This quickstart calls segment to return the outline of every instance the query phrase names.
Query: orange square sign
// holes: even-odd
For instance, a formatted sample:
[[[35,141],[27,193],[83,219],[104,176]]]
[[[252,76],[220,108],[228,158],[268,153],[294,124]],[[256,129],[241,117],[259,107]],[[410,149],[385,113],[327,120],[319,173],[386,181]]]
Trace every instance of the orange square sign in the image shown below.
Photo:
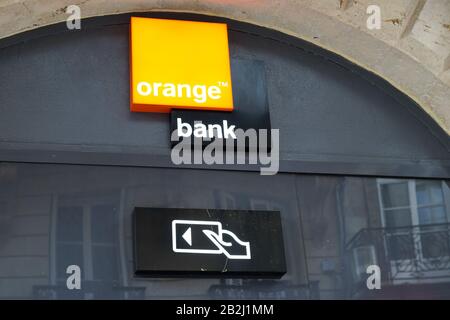
[[[131,17],[131,46],[130,59],[131,81],[131,111],[144,112],[170,112],[172,108],[183,109],[233,111],[233,103],[227,28],[227,24],[133,17]]]

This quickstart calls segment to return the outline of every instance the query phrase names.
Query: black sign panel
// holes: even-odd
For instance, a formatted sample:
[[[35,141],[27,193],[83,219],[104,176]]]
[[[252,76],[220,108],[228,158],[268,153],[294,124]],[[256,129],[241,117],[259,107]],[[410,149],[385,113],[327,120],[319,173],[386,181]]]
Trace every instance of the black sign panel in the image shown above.
[[[176,109],[171,112],[171,133],[176,130],[178,121],[188,125],[193,129],[195,122],[200,122],[206,126],[211,125],[215,125],[224,126],[224,120],[227,121],[228,126],[233,126],[237,129],[256,129],[254,130],[265,129],[268,131],[268,136],[267,141],[269,148],[271,143],[270,136],[270,130],[271,128],[264,63],[257,60],[232,59],[231,62],[234,110],[230,112],[187,110],[178,110]],[[209,144],[212,140],[208,138],[203,140],[204,145]],[[179,141],[172,141],[172,145],[176,144]]]
[[[135,208],[133,216],[134,226],[135,274],[139,276],[168,277],[178,276],[187,277],[195,276],[206,277],[241,277],[280,278],[286,271],[283,240],[280,213],[276,211],[254,211],[198,209],[139,208]]]

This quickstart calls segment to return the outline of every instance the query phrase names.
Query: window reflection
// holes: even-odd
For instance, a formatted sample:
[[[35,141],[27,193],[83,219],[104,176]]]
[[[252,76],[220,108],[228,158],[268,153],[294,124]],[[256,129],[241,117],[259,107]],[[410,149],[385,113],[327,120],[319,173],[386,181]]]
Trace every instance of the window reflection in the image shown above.
[[[412,291],[403,285],[413,286],[426,297],[450,297],[450,292],[440,287],[450,287],[450,235],[449,226],[450,191],[448,181],[419,179],[398,179],[290,174],[265,177],[249,172],[113,167],[37,164],[0,164],[9,174],[0,176],[0,298],[78,298],[82,299],[225,298],[284,299],[371,298],[373,293],[368,291],[365,285],[367,265],[378,264],[382,271],[382,290],[376,294],[390,299]],[[131,214],[135,206],[256,210],[280,210],[282,219],[288,273],[280,280],[245,279],[141,278],[133,276],[133,240]],[[66,288],[66,267],[72,264],[79,265],[82,270],[82,291],[71,291]],[[421,287],[424,282],[430,286]]]
[[[370,247],[375,252],[376,258],[385,270],[384,283],[390,286],[400,285],[405,283],[418,285],[422,283],[450,283],[450,253],[449,202],[450,198],[448,185],[444,181],[434,180],[396,179],[377,179],[381,219],[381,227],[362,228],[347,245],[354,252],[362,247]],[[364,291],[361,287],[355,291]],[[357,264],[356,269],[362,269]]]

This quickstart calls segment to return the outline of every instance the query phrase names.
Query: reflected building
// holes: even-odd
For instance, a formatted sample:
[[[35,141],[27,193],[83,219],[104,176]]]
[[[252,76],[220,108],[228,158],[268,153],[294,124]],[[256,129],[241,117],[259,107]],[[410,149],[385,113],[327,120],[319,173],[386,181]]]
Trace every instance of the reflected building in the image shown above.
[[[411,297],[448,298],[450,280],[449,247],[450,189],[447,181],[418,179],[391,179],[368,177],[345,177],[280,174],[268,178],[250,173],[173,169],[127,168],[40,164],[2,164],[0,168],[2,223],[0,254],[2,298],[110,298],[114,299],[163,298],[279,299],[342,298],[382,298]],[[134,207],[175,207],[216,208],[232,210],[276,210],[281,211],[288,273],[280,280],[254,279],[138,279],[133,276],[133,255],[131,217]],[[369,290],[366,285],[367,266],[376,264],[381,268],[382,290]],[[68,290],[66,267],[77,264],[82,270],[82,290]]]

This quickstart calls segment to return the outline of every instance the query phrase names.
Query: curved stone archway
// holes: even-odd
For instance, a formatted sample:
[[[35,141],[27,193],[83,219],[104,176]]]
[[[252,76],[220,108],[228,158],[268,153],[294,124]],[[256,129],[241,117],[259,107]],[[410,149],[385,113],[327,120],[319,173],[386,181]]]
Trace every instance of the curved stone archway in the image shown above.
[[[446,132],[450,134],[450,35],[450,2],[438,0],[379,0],[375,1],[361,0],[321,0],[317,1],[307,0],[189,0],[129,0],[125,1],[113,0],[0,0],[0,39],[43,26],[65,21],[68,16],[66,9],[68,5],[75,4],[81,8],[82,18],[131,12],[164,11],[190,12],[224,17],[257,25],[276,30],[308,41],[338,54],[385,79],[417,102]],[[366,10],[369,4],[379,4],[381,11],[382,22],[380,30],[369,30],[366,26],[367,15]]]

